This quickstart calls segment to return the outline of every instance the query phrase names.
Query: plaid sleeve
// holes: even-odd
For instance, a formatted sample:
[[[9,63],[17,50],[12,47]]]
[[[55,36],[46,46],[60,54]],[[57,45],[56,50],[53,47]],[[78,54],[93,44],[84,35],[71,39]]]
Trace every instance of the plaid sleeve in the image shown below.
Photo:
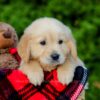
[[[4,69],[0,70],[0,100],[21,100],[21,97],[19,97],[17,92],[13,87],[7,78],[8,73],[9,74],[13,72],[12,71],[8,69],[2,70]],[[13,95],[12,96],[12,94],[13,94]]]
[[[88,78],[88,70],[87,69],[82,67],[83,66],[77,66],[75,70],[73,81],[69,84],[63,93],[60,93],[62,94],[55,99],[58,100],[76,100],[78,96],[79,96],[81,92],[84,88]]]

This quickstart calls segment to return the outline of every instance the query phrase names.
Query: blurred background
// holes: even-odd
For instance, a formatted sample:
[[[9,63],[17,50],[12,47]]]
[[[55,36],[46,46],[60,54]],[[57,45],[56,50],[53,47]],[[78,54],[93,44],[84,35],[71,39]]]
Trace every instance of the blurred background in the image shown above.
[[[100,0],[0,0],[0,21],[6,22],[12,25],[16,30],[18,34],[19,38],[20,38],[23,33],[24,30],[31,22],[40,17],[48,16],[49,17],[54,17],[58,19],[71,28],[74,36],[76,38],[77,44],[78,53],[79,57],[83,60],[90,71],[89,80],[89,88],[86,92],[86,100],[99,100],[100,98]]]

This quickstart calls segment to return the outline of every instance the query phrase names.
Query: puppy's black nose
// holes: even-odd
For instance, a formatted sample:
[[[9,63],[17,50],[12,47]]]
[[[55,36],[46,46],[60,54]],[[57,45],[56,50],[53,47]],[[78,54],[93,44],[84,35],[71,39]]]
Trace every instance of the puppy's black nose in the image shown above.
[[[59,59],[59,54],[55,53],[54,52],[51,56],[52,59],[56,61]]]
[[[3,33],[4,38],[11,38],[11,32],[8,31],[8,32]]]

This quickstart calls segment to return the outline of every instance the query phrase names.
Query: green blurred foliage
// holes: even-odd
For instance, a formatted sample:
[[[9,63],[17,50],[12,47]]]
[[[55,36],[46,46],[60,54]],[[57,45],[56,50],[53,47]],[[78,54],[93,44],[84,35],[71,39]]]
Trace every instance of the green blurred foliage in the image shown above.
[[[100,83],[100,40],[100,1],[98,0],[0,0],[0,21],[2,21],[6,22],[10,24],[15,28],[20,38],[24,30],[31,22],[40,17],[48,16],[49,17],[54,17],[60,20],[65,24],[69,26],[72,30],[73,34],[76,39],[77,43],[78,53],[79,57],[84,61],[86,65],[90,70],[89,84],[89,89],[86,94],[86,96],[87,100],[96,100],[100,99],[100,89],[99,89],[93,85],[97,81]]]

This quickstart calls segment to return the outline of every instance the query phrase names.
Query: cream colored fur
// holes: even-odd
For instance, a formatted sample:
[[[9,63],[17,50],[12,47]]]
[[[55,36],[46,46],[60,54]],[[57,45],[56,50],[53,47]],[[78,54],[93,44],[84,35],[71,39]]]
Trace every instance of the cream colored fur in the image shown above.
[[[56,68],[57,68],[57,72],[58,78],[59,81],[64,84],[68,84],[72,81],[74,73],[75,67],[79,65],[83,65],[84,66],[83,62],[78,58],[77,53],[75,41],[72,35],[72,33],[70,29],[62,23],[59,21],[53,18],[40,18],[33,22],[26,28],[22,37],[19,43],[18,48],[18,52],[22,59],[22,61],[21,65],[19,69],[25,73],[29,79],[31,83],[32,83],[35,85],[39,85],[43,82],[44,78],[43,70],[47,71],[51,71]],[[58,62],[52,62],[50,55],[54,52],[55,52],[59,53],[60,57]],[[41,41],[46,41],[46,45],[40,45]],[[61,44],[58,43],[59,40],[63,40],[63,43]]]

